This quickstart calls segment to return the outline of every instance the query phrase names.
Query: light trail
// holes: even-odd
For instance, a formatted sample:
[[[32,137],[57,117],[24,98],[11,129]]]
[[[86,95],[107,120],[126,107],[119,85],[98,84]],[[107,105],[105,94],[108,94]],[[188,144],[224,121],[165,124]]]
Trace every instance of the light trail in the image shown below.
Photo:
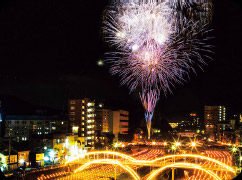
[[[147,179],[147,180],[151,180],[155,177],[161,172],[169,168],[181,168],[194,169],[198,169],[205,172],[213,177],[213,178],[217,180],[221,180],[221,178],[219,178],[216,174],[209,170],[204,169],[200,166],[195,164],[189,163],[173,163],[175,164],[168,165],[161,168],[157,170],[152,173],[151,174]]]
[[[104,159],[100,159],[102,160],[97,160],[87,163],[83,165],[75,171],[75,173],[81,171],[82,171],[88,167],[89,166],[93,164],[108,164],[121,166],[122,168],[128,172],[129,172],[130,176],[131,174],[132,176],[135,180],[139,180],[140,178],[138,174],[132,169],[128,166],[124,165],[118,161],[116,160]]]
[[[174,155],[170,155],[159,158],[157,158],[153,160],[138,160],[132,157],[125,154],[120,153],[116,152],[106,151],[99,151],[97,152],[92,152],[80,155],[80,156],[75,158],[70,161],[66,162],[66,164],[76,160],[80,158],[84,158],[84,157],[89,155],[103,154],[117,156],[130,161],[135,164],[140,164],[151,165],[157,163],[157,161],[164,161],[168,159],[173,159],[181,157],[183,158],[186,157],[190,157],[195,159],[198,158],[202,160],[206,160],[210,162],[212,162],[219,165],[226,170],[236,174],[236,171],[230,166],[220,161],[213,159],[212,158],[200,155],[190,154]],[[111,161],[112,161],[112,159],[106,159],[104,160]]]

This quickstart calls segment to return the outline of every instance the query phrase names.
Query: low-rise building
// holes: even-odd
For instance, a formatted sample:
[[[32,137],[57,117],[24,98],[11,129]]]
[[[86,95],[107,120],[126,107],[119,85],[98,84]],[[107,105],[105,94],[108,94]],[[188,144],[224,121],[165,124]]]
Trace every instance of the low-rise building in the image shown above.
[[[68,121],[65,117],[57,116],[7,116],[5,122],[6,127],[5,132],[5,137],[9,137],[9,136],[15,141],[19,142],[24,141],[28,141],[32,136],[36,135],[40,136],[44,138],[46,135],[56,133],[67,133],[68,131]]]
[[[18,165],[18,153],[12,150],[10,152],[7,150],[9,149],[5,149],[1,151],[0,152],[0,163],[1,169],[6,170],[4,169],[12,171],[13,170],[17,169]],[[10,153],[10,157],[9,154],[9,153]]]

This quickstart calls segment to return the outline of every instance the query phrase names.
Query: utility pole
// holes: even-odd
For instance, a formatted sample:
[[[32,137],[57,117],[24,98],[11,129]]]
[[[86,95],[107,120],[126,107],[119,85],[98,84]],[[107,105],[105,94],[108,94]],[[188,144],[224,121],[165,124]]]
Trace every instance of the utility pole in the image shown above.
[[[175,178],[175,168],[172,168],[172,180],[176,179]]]
[[[9,155],[8,160],[9,161],[8,166],[9,169],[8,170],[10,169],[10,162],[11,148],[11,130],[12,130],[10,126],[10,122],[9,125],[9,135],[8,133],[9,137],[9,141],[8,154]]]

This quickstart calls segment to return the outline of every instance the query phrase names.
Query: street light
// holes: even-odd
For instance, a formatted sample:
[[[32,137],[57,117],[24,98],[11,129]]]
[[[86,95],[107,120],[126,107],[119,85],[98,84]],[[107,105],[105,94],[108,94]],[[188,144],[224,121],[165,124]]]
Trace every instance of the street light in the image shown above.
[[[114,144],[114,148],[118,148],[118,143],[116,141]]]
[[[23,159],[21,159],[19,160],[20,164],[22,164],[26,161]]]
[[[237,150],[237,148],[235,147],[234,148],[233,146],[232,151],[234,154]]]
[[[191,145],[194,149],[196,147],[196,143],[194,142],[193,141]]]
[[[175,142],[175,146],[177,146],[177,147],[181,145],[181,143],[179,142]]]
[[[171,148],[174,153],[176,150],[176,146],[174,144]]]

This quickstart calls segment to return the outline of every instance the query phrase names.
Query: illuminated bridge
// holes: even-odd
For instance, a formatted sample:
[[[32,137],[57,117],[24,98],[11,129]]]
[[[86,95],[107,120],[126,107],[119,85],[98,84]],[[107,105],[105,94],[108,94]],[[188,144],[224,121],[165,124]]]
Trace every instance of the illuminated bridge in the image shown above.
[[[154,167],[153,171],[144,178],[148,180],[153,179],[160,174],[168,169],[172,169],[172,179],[174,179],[174,169],[178,168],[187,169],[194,169],[199,170],[208,175],[212,178],[218,180],[223,178],[219,177],[215,171],[222,171],[230,173],[236,176],[236,169],[222,162],[212,158],[205,156],[194,154],[189,154],[169,155],[161,157],[151,160],[138,160],[128,155],[116,152],[108,151],[101,151],[97,152],[91,152],[84,154],[82,154],[75,158],[68,160],[67,164],[78,164],[81,166],[75,170],[75,173],[80,172],[85,170],[94,164],[107,164],[115,166],[115,180],[116,178],[116,167],[118,166],[122,168],[122,169],[130,174],[135,180],[141,179],[137,173],[132,167],[137,166],[145,166]],[[212,164],[208,167],[207,164]]]

